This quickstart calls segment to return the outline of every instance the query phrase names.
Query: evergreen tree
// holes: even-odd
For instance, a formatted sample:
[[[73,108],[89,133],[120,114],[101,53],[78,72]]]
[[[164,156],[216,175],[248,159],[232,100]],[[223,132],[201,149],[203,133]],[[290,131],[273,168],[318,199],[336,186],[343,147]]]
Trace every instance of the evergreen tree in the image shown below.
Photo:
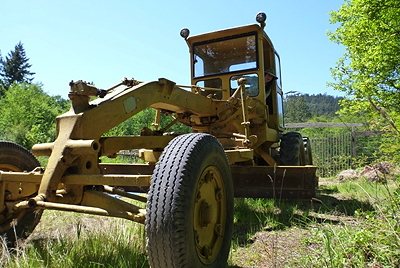
[[[36,73],[28,71],[32,64],[28,64],[29,58],[26,57],[25,50],[22,43],[20,41],[15,47],[15,51],[10,51],[8,55],[3,59],[0,54],[0,76],[2,79],[1,83],[2,89],[0,92],[0,94],[4,94],[5,90],[7,90],[14,81],[20,83],[24,82],[31,83],[34,77],[30,77]]]
[[[308,103],[305,100],[304,96],[300,95],[295,95],[285,98],[284,103],[285,123],[296,123],[305,122],[311,118],[312,116]]]
[[[334,119],[336,116],[336,112],[342,108],[339,103],[344,97],[336,97],[324,94],[311,95],[307,94],[293,94],[291,95],[287,95],[284,100],[283,106],[285,114],[285,122],[290,123],[297,123],[309,121],[310,119],[318,117],[322,117],[328,119]]]

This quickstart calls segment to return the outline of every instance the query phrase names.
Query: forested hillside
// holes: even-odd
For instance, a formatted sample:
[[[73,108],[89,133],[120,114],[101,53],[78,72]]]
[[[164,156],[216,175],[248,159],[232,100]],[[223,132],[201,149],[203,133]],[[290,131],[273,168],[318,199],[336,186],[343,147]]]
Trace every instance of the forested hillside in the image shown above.
[[[328,119],[333,119],[336,115],[336,113],[341,107],[338,102],[344,97],[336,97],[324,94],[311,95],[307,94],[297,94],[295,95],[289,95],[284,99],[284,103],[285,121],[288,123],[294,123],[305,122],[316,117],[322,117]]]

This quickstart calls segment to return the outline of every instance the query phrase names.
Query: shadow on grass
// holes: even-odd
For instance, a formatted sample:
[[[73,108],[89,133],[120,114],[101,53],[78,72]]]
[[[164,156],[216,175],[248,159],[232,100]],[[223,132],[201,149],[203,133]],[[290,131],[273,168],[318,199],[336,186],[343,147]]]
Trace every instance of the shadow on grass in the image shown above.
[[[283,230],[292,226],[307,227],[313,224],[319,223],[340,224],[343,217],[353,217],[356,211],[374,211],[373,206],[368,202],[363,202],[356,199],[344,199],[342,200],[326,194],[319,194],[316,198],[305,200],[291,200],[253,199],[241,198],[235,200],[235,210],[234,239],[240,247],[253,243],[252,238],[258,231],[272,231]],[[333,189],[329,191],[335,192]]]

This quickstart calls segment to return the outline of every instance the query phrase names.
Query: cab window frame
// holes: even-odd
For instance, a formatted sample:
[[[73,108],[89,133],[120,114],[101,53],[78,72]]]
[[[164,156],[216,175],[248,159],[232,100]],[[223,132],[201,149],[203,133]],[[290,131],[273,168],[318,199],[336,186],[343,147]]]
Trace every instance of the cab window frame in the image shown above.
[[[258,35],[257,31],[254,31],[246,33],[208,40],[195,43],[192,46],[193,55],[192,64],[192,75],[193,79],[205,78],[212,76],[221,75],[232,74],[245,71],[255,71],[259,70],[259,52]],[[219,67],[226,67],[225,70],[220,70],[212,72],[208,72],[204,71],[204,59],[202,59],[196,51],[200,46],[210,45],[214,43],[228,41],[246,37],[253,37],[252,43],[253,49],[243,50],[239,49],[238,51],[251,51],[253,50],[253,54],[250,55],[251,61],[243,61],[240,63],[222,66]],[[233,59],[231,52],[226,54],[227,58],[221,57],[221,62],[227,62],[227,59]],[[232,69],[231,67],[235,67],[241,64],[253,64],[246,68],[236,68]],[[203,70],[199,70],[199,66],[203,68]],[[246,48],[250,48],[252,46],[245,46]],[[210,52],[204,52],[202,53],[212,53]],[[201,63],[203,65],[195,65]]]

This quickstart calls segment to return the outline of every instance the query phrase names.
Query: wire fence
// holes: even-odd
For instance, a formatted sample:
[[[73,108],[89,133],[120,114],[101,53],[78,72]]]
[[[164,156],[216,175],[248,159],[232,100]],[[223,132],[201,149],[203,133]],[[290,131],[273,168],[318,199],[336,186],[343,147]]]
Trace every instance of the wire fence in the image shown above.
[[[380,146],[381,136],[380,138],[381,132],[376,132],[372,133],[368,132],[357,132],[352,129],[350,131],[336,132],[327,132],[323,134],[307,135],[311,142],[313,161],[313,165],[317,166],[317,176],[322,177],[330,177],[338,175],[341,171],[356,168],[364,164],[370,164],[374,159],[375,150]],[[136,149],[135,151],[121,151],[118,155],[124,158],[129,157],[131,163],[138,161],[138,153]]]
[[[350,133],[339,133],[321,138],[311,138],[313,158],[313,164],[318,166],[317,175],[321,177],[329,177],[334,176],[340,172],[344,170],[348,169],[352,167],[352,153],[354,146],[354,139]]]
[[[374,163],[377,157],[376,153],[382,141],[382,132],[361,132],[349,131],[349,132],[325,134],[324,136],[316,138],[309,137],[312,143],[313,157],[313,164],[318,166],[317,175],[321,177],[328,177],[335,176],[342,171],[348,169],[353,169]]]

